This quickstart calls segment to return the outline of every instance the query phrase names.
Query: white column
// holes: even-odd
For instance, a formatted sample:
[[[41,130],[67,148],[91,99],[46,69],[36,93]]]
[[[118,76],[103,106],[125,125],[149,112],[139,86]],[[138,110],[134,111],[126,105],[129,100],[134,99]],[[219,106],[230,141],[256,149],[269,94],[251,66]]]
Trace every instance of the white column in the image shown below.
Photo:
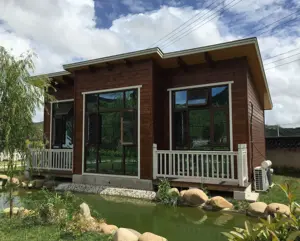
[[[158,168],[157,153],[157,144],[154,143],[153,146],[153,179],[156,179],[157,177]]]
[[[238,144],[238,153],[237,162],[238,178],[239,186],[245,186],[245,182],[248,180],[247,163],[247,145],[245,144]]]

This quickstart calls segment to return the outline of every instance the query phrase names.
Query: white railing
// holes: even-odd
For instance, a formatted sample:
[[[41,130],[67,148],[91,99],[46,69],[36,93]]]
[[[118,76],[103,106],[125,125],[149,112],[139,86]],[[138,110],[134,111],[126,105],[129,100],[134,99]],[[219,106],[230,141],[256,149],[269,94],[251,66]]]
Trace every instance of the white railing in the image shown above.
[[[0,152],[0,162],[6,160],[10,160],[11,158],[13,161],[17,161],[22,159],[22,157],[20,153],[16,152],[13,154],[12,158],[11,157],[8,153],[4,152]]]
[[[72,171],[73,161],[73,150],[71,149],[44,149],[42,150],[31,150],[31,163],[28,163],[29,166],[34,169],[51,170]]]
[[[187,181],[197,181],[205,183],[219,183],[228,181],[231,183],[235,183],[241,186],[245,186],[248,181],[247,152],[247,144],[239,144],[237,152],[229,151],[189,151],[167,150],[157,150],[157,145],[153,144],[153,180],[161,177],[183,179]]]

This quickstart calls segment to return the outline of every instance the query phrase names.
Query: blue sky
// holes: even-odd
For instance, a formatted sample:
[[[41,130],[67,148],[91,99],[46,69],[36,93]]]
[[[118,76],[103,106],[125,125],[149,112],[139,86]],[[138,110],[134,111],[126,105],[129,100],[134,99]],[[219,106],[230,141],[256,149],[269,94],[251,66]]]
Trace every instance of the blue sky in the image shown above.
[[[65,0],[9,0],[0,2],[0,44],[17,56],[29,50],[33,50],[39,58],[35,59],[36,69],[36,74],[53,72],[62,70],[62,65],[67,63],[96,58],[142,49],[152,46],[158,46],[165,52],[191,48],[225,42],[257,35],[263,60],[278,54],[279,57],[264,61],[268,81],[274,106],[273,111],[266,111],[266,123],[273,124],[300,126],[300,98],[299,63],[300,55],[296,56],[300,51],[300,31],[299,24],[300,0],[193,0]],[[167,38],[165,36],[193,17],[190,21]],[[39,121],[43,119],[42,111],[38,110],[34,120]],[[279,54],[296,49],[281,56]],[[277,21],[277,24],[269,25]],[[298,9],[299,13],[294,14]]]

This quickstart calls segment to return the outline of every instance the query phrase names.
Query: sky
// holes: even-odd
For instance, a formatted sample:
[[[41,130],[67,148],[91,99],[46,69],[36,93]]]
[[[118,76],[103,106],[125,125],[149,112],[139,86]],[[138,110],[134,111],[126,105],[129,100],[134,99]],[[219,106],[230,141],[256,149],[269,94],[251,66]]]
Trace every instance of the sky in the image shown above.
[[[266,112],[266,123],[272,125],[280,125],[284,127],[291,127],[300,126],[300,27],[300,0],[151,0],[0,0],[0,44],[17,56],[29,50],[33,50],[38,56],[35,60],[36,70],[35,74],[61,71],[64,64],[138,50],[156,46],[167,52],[220,43],[248,37],[257,37],[263,59],[273,104],[273,110]],[[37,110],[34,121],[43,121],[43,115],[42,110]],[[274,58],[269,57],[280,55]]]

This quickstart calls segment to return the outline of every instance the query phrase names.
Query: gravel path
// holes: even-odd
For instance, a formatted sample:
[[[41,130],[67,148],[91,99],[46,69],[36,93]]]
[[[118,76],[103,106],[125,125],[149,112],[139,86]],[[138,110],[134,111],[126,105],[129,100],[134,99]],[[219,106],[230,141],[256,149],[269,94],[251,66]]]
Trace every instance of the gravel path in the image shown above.
[[[152,191],[139,190],[133,189],[117,188],[105,186],[99,186],[83,184],[65,183],[63,183],[58,185],[55,189],[57,191],[69,191],[87,193],[91,193],[105,195],[118,196],[129,197],[134,198],[151,200],[155,199],[156,193]]]

